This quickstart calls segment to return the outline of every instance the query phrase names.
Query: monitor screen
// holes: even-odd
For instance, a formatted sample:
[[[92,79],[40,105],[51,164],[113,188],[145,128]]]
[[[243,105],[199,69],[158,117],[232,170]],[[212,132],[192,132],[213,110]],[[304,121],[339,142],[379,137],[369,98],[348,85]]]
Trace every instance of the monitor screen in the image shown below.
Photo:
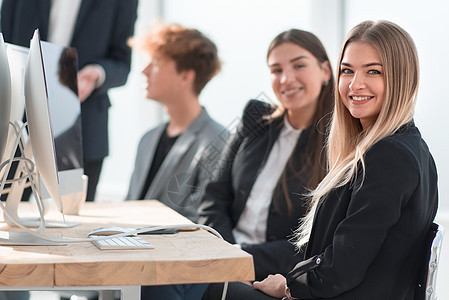
[[[54,137],[56,160],[58,171],[62,171],[83,168],[83,164],[81,126],[81,110],[77,87],[77,53],[74,48],[64,47],[45,42],[41,42],[42,55],[48,94],[48,105],[50,121]]]

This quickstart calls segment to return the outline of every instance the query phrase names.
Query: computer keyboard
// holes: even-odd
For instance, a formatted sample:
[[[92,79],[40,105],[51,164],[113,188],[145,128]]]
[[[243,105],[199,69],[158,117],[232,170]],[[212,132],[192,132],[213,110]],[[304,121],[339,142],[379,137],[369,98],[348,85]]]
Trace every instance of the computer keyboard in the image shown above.
[[[139,237],[133,236],[123,236],[121,237],[113,237],[106,239],[102,239],[98,240],[92,239],[92,243],[102,250],[110,250],[129,249],[127,250],[134,249],[150,249],[155,247],[152,244]],[[100,237],[98,236],[90,236],[93,238]]]

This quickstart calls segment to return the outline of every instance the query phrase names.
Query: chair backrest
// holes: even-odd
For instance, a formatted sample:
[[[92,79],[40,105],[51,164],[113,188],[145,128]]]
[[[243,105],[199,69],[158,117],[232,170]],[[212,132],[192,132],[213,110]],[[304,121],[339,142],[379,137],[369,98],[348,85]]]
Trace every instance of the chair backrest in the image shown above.
[[[415,300],[437,300],[436,289],[436,283],[438,267],[440,256],[442,243],[444,232],[444,228],[440,225],[436,223],[433,223],[426,237],[426,248],[424,252],[423,261],[420,268],[420,272],[417,287],[415,293]]]
[[[444,227],[438,224],[438,228],[434,239],[431,246],[431,253],[428,266],[428,276],[426,284],[426,300],[437,300],[436,289],[435,290],[436,285],[437,273],[440,256],[443,238],[444,232]]]

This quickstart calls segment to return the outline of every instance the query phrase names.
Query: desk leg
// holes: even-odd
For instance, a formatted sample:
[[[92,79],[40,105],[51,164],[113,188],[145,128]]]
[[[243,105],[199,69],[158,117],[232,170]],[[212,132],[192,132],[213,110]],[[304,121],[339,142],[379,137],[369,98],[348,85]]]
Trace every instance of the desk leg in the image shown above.
[[[112,300],[117,299],[116,297],[120,295],[120,299],[123,300],[140,300],[141,295],[141,291],[140,286],[121,286],[116,288],[119,290],[104,290],[100,291],[99,300]]]
[[[140,300],[141,296],[141,286],[139,285],[137,286],[110,286],[106,287],[104,286],[82,287],[59,287],[55,288],[41,287],[8,287],[0,286],[0,291],[24,291],[22,290],[31,291],[46,291],[69,290],[95,290],[99,291],[99,300],[111,300],[115,299],[115,291],[120,290],[120,300]],[[3,298],[0,292],[0,300]]]
[[[136,300],[136,299],[140,300],[141,296],[141,286],[125,286],[121,287],[121,300]]]
[[[99,291],[99,300],[114,300],[116,292],[117,292],[118,295],[118,291],[114,290],[101,290],[103,291]]]

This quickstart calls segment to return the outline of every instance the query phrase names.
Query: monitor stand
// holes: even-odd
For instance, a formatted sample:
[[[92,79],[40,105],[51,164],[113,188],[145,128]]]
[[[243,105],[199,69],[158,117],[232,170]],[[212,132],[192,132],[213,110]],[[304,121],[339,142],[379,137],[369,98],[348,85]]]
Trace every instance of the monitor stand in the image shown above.
[[[81,223],[55,222],[56,221],[49,222],[43,217],[47,209],[44,203],[40,197],[40,193],[37,191],[40,186],[38,185],[37,174],[33,172],[34,166],[33,162],[26,157],[32,157],[30,154],[31,150],[30,143],[25,141],[24,137],[20,132],[23,130],[16,130],[16,138],[14,151],[10,153],[9,162],[1,164],[0,177],[1,182],[0,187],[0,192],[4,192],[5,183],[12,183],[5,203],[0,205],[4,212],[4,219],[9,226],[16,227],[20,227],[26,231],[16,232],[10,232],[0,231],[0,245],[66,245],[66,243],[54,242],[45,240],[38,237],[39,235],[43,236],[44,231],[46,227],[63,228],[75,227]],[[40,218],[21,218],[18,214],[18,209],[24,190],[27,186],[31,186],[36,200],[36,204],[39,210]],[[6,177],[9,172],[13,161],[18,161],[18,166],[15,174],[14,179],[8,181]],[[22,154],[20,158],[14,158],[15,149],[19,146]],[[38,227],[40,230],[34,231],[35,235],[28,232],[30,227]]]
[[[45,201],[39,201],[38,196],[39,195],[35,195],[36,201],[36,205],[41,205],[42,214],[40,218],[27,218],[19,217],[18,212],[19,204],[20,204],[24,189],[30,185],[30,183],[27,184],[27,179],[22,180],[13,182],[10,189],[5,205],[7,212],[5,210],[4,215],[4,219],[9,225],[14,227],[18,227],[17,222],[26,227],[39,227],[42,219],[46,213],[48,209],[48,203],[46,206]],[[45,224],[45,227],[52,228],[69,228],[74,227],[80,224],[76,222],[63,222],[44,220]],[[15,178],[20,178],[22,171],[25,167],[26,161],[20,160],[18,167],[16,171]],[[36,188],[39,188],[39,185],[36,185]]]

